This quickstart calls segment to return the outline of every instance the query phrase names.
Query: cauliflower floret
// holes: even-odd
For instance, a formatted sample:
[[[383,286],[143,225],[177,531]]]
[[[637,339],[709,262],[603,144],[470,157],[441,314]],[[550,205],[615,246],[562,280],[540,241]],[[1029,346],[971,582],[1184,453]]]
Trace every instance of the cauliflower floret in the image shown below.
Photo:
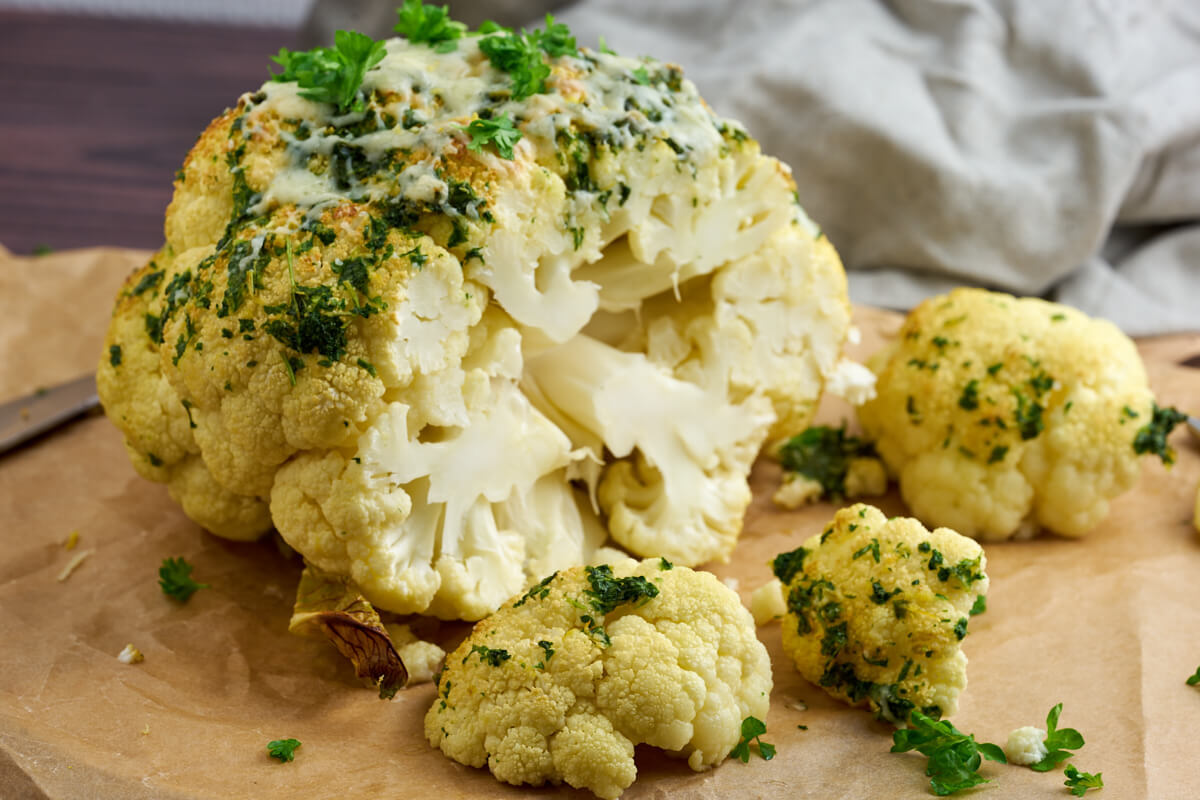
[[[944,527],[930,532],[912,518],[887,518],[875,507],[859,504],[839,510],[829,525],[798,548],[773,559],[774,574],[786,585],[788,612],[783,624],[783,647],[804,677],[850,705],[866,703],[882,717],[899,725],[914,708],[932,716],[950,717],[956,710],[958,694],[966,687],[966,656],[960,651],[972,607],[987,591],[986,558],[979,544]]]
[[[765,439],[806,424],[826,379],[847,373],[839,355],[850,324],[845,275],[835,252],[797,207],[791,174],[734,125],[715,116],[675,67],[601,53],[549,57],[545,90],[513,100],[510,73],[492,66],[477,37],[466,37],[449,53],[396,38],[363,78],[358,102],[345,109],[311,100],[293,80],[272,80],[212,123],[184,162],[164,226],[168,240],[153,262],[131,278],[117,303],[99,371],[100,396],[141,475],[164,482],[189,516],[218,535],[249,540],[273,527],[310,565],[352,581],[379,610],[478,619],[542,574],[589,561],[607,535],[639,555],[663,555],[686,565],[729,556],[750,499],[749,468]],[[519,120],[511,159],[463,131],[475,118]],[[126,354],[117,365],[106,357],[112,346]]]
[[[384,624],[385,629],[407,671],[406,686],[432,682],[443,664],[446,652],[435,643],[421,639],[414,633],[408,624]]]
[[[786,615],[787,611],[782,582],[777,577],[754,590],[751,595],[750,609],[756,625],[763,625],[773,621],[781,619]]]
[[[1033,726],[1025,726],[1015,729],[1010,733],[1004,749],[1009,763],[1026,766],[1039,762],[1049,753],[1045,745],[1046,731]]]
[[[768,653],[755,636],[752,619],[735,595],[712,575],[649,559],[620,565],[576,568],[553,574],[476,626],[471,635],[448,658],[438,681],[438,696],[424,719],[428,741],[454,760],[477,768],[486,764],[497,779],[513,784],[567,783],[609,799],[619,796],[635,779],[634,747],[646,743],[684,759],[697,772],[719,764],[739,742],[742,719],[751,716],[766,719],[772,682]]]
[[[878,396],[859,408],[859,419],[892,475],[898,477],[901,493],[912,512],[928,525],[945,525],[976,539],[1001,539],[1031,534],[1039,527],[1067,536],[1082,536],[1107,515],[1109,500],[1132,487],[1138,475],[1139,433],[1158,421],[1143,365],[1132,342],[1113,325],[1060,305],[976,289],[959,289],[924,302],[909,314],[895,342],[870,362],[878,377]]]

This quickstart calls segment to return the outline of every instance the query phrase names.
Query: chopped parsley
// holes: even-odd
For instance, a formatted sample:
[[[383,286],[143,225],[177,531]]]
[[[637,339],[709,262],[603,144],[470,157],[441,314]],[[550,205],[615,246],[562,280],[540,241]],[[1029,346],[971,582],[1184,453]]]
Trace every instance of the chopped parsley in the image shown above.
[[[968,622],[968,618],[964,617],[959,619],[953,627],[953,631],[957,639],[960,641],[967,635]]]
[[[975,600],[969,612],[971,616],[979,615],[987,611],[987,601],[985,595],[978,595]]]
[[[208,584],[196,582],[191,576],[193,566],[183,558],[165,558],[158,571],[159,577],[159,584],[164,594],[182,603],[186,603],[195,592],[203,588],[209,588]]]
[[[739,759],[746,764],[750,758],[750,745],[754,743],[762,759],[768,761],[774,758],[776,751],[775,746],[761,740],[761,736],[766,733],[766,726],[764,722],[753,716],[749,716],[742,721],[741,728],[741,739],[730,753],[731,757]]]
[[[972,378],[965,386],[958,401],[958,405],[965,410],[974,410],[979,407],[978,396],[978,380]]]
[[[1192,686],[1200,685],[1200,667],[1197,667],[1195,674],[1194,674],[1186,679],[1186,684]]]
[[[109,347],[109,362],[111,366],[115,368],[122,363],[122,347],[118,344],[114,344]]]
[[[499,667],[506,661],[511,660],[511,655],[507,650],[490,648],[485,645],[474,645],[461,662],[465,664],[472,655],[478,654],[480,662],[487,664],[493,667]]]
[[[513,159],[515,145],[522,137],[521,131],[517,128],[512,119],[506,113],[495,119],[477,118],[462,129],[472,137],[471,141],[467,146],[469,150],[480,152],[485,145],[491,144],[499,156],[509,160]]]
[[[935,720],[915,709],[909,715],[910,728],[894,731],[891,752],[900,753],[915,750],[928,758],[926,769],[934,794],[941,797],[990,781],[981,776],[978,771],[983,759],[1007,763],[1003,750],[995,744],[976,742],[973,735],[964,734],[953,726],[949,720]]]
[[[780,448],[779,455],[784,469],[804,476],[819,483],[824,494],[834,497],[843,497],[845,493],[845,481],[851,459],[858,457],[870,457],[876,455],[872,443],[854,436],[847,436],[845,425],[835,429],[828,426],[814,426],[791,438]]]
[[[521,606],[530,599],[545,599],[550,591],[549,586],[552,581],[557,577],[558,572],[556,571],[543,579],[526,591],[518,601],[513,604],[513,609]]]
[[[988,464],[997,463],[1003,461],[1010,447],[1007,446],[998,445],[993,447],[987,461]]]
[[[631,576],[617,579],[613,577],[612,568],[608,564],[594,567],[589,566],[584,569],[592,589],[586,590],[592,606],[597,612],[603,615],[610,612],[620,605],[656,597],[659,593],[658,587],[643,576]]]
[[[673,569],[673,563],[668,560],[664,557],[660,557],[659,569],[664,571]]]
[[[301,746],[301,742],[293,738],[270,741],[266,746],[269,757],[277,759],[282,763],[290,762],[294,760],[295,756],[295,750]]]
[[[396,9],[398,21],[393,30],[413,43],[424,43],[441,53],[451,52],[457,48],[456,40],[462,37],[467,29],[466,24],[450,19],[448,6],[427,5],[419,0],[405,0],[402,6]]]
[[[1102,773],[1091,773],[1081,772],[1073,765],[1068,765],[1065,769],[1064,774],[1066,778],[1064,785],[1070,789],[1070,794],[1077,797],[1083,797],[1090,788],[1103,789]]]
[[[794,550],[780,554],[773,559],[771,563],[773,574],[784,584],[790,584],[794,576],[801,571],[804,560],[809,552],[803,547],[799,547]]]
[[[537,643],[544,653],[544,660],[537,665],[538,668],[545,669],[545,665],[554,654],[555,650],[551,641],[541,640]]]
[[[293,51],[283,48],[271,59],[283,68],[282,72],[271,76],[272,80],[278,82],[296,82],[301,90],[299,94],[309,100],[333,104],[338,114],[363,110],[364,104],[359,91],[366,72],[376,66],[386,54],[384,42],[354,31],[336,30],[334,48],[318,47],[308,51]]]
[[[870,543],[859,549],[852,556],[852,560],[856,559],[868,553],[872,554],[875,563],[880,563],[880,544],[877,538],[872,538]]]
[[[1070,758],[1075,754],[1069,750],[1077,750],[1084,746],[1084,739],[1078,731],[1072,728],[1057,729],[1057,723],[1062,710],[1062,703],[1058,703],[1049,712],[1047,718],[1047,734],[1044,744],[1049,753],[1040,760],[1030,766],[1034,771],[1045,772],[1054,769],[1062,762]]]
[[[872,580],[872,591],[871,600],[878,605],[886,604],[892,597],[901,593],[902,589],[896,588],[889,592],[885,590],[881,583],[877,580]]]
[[[1159,456],[1163,463],[1167,465],[1174,463],[1174,451],[1167,443],[1167,437],[1175,426],[1187,420],[1187,415],[1172,407],[1163,408],[1153,403],[1152,420],[1138,430],[1133,441],[1133,450],[1138,454],[1150,453]]]

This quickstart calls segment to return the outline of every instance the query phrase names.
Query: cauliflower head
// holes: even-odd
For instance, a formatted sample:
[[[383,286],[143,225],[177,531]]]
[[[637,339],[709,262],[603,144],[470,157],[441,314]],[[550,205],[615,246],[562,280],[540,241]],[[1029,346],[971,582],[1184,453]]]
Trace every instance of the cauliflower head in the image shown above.
[[[471,635],[450,655],[438,680],[438,695],[425,718],[425,734],[431,744],[456,761],[475,767],[486,765],[497,779],[512,784],[568,783],[606,798],[615,798],[635,780],[634,745],[645,743],[685,759],[696,772],[720,763],[740,741],[742,721],[750,715],[765,720],[773,681],[768,654],[756,637],[753,620],[736,595],[712,575],[653,558],[637,562],[630,559],[616,566],[578,567],[552,574],[475,626]]]
[[[1107,515],[1110,500],[1133,486],[1139,473],[1138,455],[1145,450],[1146,432],[1160,421],[1142,362],[1131,340],[1110,323],[1057,304],[977,289],[959,289],[923,302],[909,314],[894,343],[870,363],[877,375],[877,397],[858,408],[859,418],[914,515],[929,525],[947,526],[967,536],[988,540],[1032,536],[1041,528],[1066,536],[1082,536]]]
[[[868,704],[879,716],[897,724],[905,722],[913,708],[937,719],[955,713],[958,695],[965,688],[967,659],[961,648],[973,606],[989,590],[985,556],[979,544],[944,527],[928,532],[915,518],[887,518],[876,507],[858,504],[839,510],[825,529],[796,549],[773,559],[773,571],[785,585],[787,614],[782,623],[782,645],[803,677],[850,705]]]
[[[382,43],[348,106],[317,100],[293,80],[272,80],[214,120],[187,157],[166,215],[164,247],[127,282],[116,302],[104,353],[118,347],[125,357],[100,362],[100,397],[142,476],[166,483],[187,514],[217,535],[249,540],[274,525],[288,543],[319,569],[351,578],[377,608],[478,620],[542,574],[585,561],[608,534],[634,552],[692,564],[729,557],[749,500],[748,467],[766,438],[807,424],[826,378],[845,368],[839,352],[850,325],[845,276],[835,252],[799,207],[790,173],[732,122],[715,116],[676,67],[568,47],[554,36],[534,37],[500,31],[435,47],[398,38]],[[539,86],[520,89],[492,56],[510,45],[532,51],[546,74]]]

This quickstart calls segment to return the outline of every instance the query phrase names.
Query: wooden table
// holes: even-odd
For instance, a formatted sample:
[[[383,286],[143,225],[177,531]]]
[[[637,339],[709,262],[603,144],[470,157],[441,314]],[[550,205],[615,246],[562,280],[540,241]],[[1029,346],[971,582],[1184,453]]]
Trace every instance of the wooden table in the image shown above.
[[[163,215],[172,193],[172,177],[203,127],[245,91],[255,89],[268,75],[271,57],[282,45],[294,49],[297,32],[286,28],[243,27],[0,10],[0,244],[17,254],[48,247],[56,251],[100,244],[155,249],[161,244]]]

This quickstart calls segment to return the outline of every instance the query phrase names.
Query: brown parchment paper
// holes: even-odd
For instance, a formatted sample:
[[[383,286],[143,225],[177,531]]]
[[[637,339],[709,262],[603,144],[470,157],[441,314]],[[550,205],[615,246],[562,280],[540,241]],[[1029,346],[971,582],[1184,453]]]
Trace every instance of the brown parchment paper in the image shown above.
[[[565,787],[536,790],[499,785],[487,772],[458,766],[427,746],[420,722],[434,695],[429,684],[404,691],[388,704],[357,684],[351,668],[327,643],[289,636],[285,630],[300,567],[270,543],[233,544],[204,533],[185,518],[161,486],[144,481],[129,466],[118,433],[103,417],[84,418],[0,460],[0,798],[591,797]],[[1004,742],[1011,728],[1043,722],[1054,702],[1066,704],[1061,724],[1081,730],[1088,743],[1071,763],[1105,777],[1102,799],[1167,800],[1200,797],[1200,690],[1184,684],[1200,662],[1200,547],[1189,522],[1200,469],[1200,455],[1181,431],[1173,437],[1179,460],[1170,471],[1147,458],[1138,488],[1114,502],[1106,522],[1081,541],[1052,538],[986,546],[992,585],[986,614],[973,618],[966,641],[970,682],[953,723],[984,741]],[[639,777],[626,798],[796,797],[826,800],[930,796],[920,756],[890,754],[890,728],[864,711],[847,709],[799,678],[781,652],[779,625],[758,629],[772,656],[775,683],[766,739],[779,747],[774,761],[731,762],[701,775],[648,749],[638,749]],[[94,369],[115,289],[145,253],[99,249],[28,258],[0,255],[0,401]],[[835,509],[827,504],[788,514],[774,509],[768,498],[778,478],[777,466],[760,462],[754,473],[755,498],[732,563],[711,568],[718,576],[737,579],[743,598],[769,577],[767,561],[820,529]],[[1177,363],[1200,352],[1199,334],[1147,340],[1139,344],[1160,403],[1200,409],[1200,371]],[[1062,775],[986,763],[982,772],[994,782],[968,793],[981,799],[1067,797]],[[209,587],[181,607],[160,594],[156,569],[167,556],[185,556]],[[864,335],[854,354],[867,354],[897,328],[898,316],[861,307],[855,313]],[[294,763],[280,764],[265,755],[266,741],[289,736],[303,741]],[[63,566],[82,548],[95,551],[67,581],[55,580]],[[145,663],[127,666],[115,658],[128,641],[144,651]],[[827,401],[819,417],[836,423],[848,409]],[[895,494],[878,503],[889,514],[906,513]],[[438,632],[446,640],[463,635],[465,627],[450,625]],[[62,547],[72,529],[80,532],[75,552]]]

